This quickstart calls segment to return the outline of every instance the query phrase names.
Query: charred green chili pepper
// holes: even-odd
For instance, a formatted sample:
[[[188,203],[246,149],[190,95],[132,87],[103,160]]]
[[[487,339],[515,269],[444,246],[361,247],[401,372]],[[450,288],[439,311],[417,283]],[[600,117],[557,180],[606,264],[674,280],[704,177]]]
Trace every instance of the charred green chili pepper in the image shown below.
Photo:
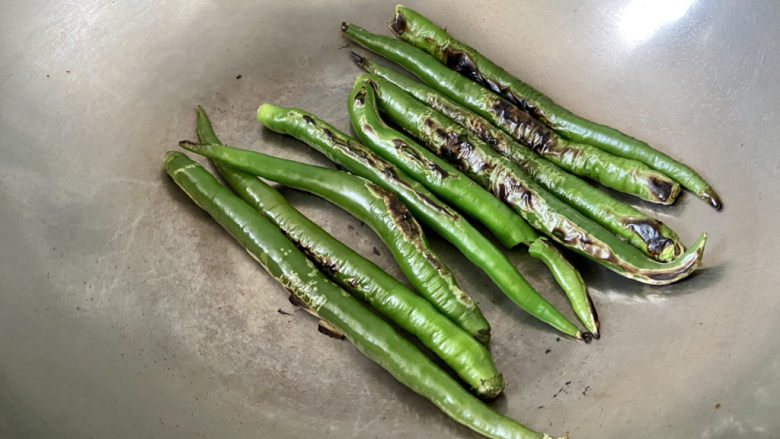
[[[197,204],[207,212],[257,260],[271,276],[296,298],[296,302],[305,306],[314,314],[342,333],[362,353],[385,369],[395,378],[410,389],[428,399],[454,420],[481,434],[494,439],[553,439],[548,435],[536,432],[513,420],[498,414],[469,392],[382,319],[368,309],[352,296],[331,282],[284,236],[280,230],[259,214],[250,206],[218,183],[216,179],[202,167],[180,152],[168,152],[165,158],[165,169],[178,186]]]
[[[528,249],[531,256],[544,262],[553,275],[558,284],[566,294],[572,305],[574,312],[595,338],[599,339],[599,323],[597,315],[585,283],[580,274],[546,238],[540,236]]]
[[[256,177],[215,161],[218,172],[240,197],[276,226],[317,265],[319,269],[343,288],[365,301],[382,314],[416,337],[427,347],[444,361],[482,398],[496,398],[504,388],[503,378],[496,368],[486,348],[446,317],[440,313],[426,300],[416,294],[376,265],[333,237],[290,205],[280,193]],[[199,140],[203,143],[221,144],[205,112],[199,106],[197,126]]]
[[[334,170],[283,159],[252,151],[238,149],[215,144],[203,145],[184,141],[179,143],[181,147],[225,164],[239,170],[268,179],[289,187],[306,191],[321,197],[340,207],[369,225],[388,247],[404,273],[416,290],[445,315],[482,343],[488,343],[490,335],[490,326],[473,300],[461,290],[450,270],[430,247],[421,227],[403,203],[392,193],[360,177]]]
[[[364,152],[367,157],[375,157],[374,162],[383,163],[382,167],[391,166],[408,167],[418,171],[414,174],[424,174],[431,168],[421,164],[432,163],[439,169],[452,167],[406,136],[386,125],[379,116],[374,90],[368,80],[357,80],[348,103],[350,117],[356,132],[368,147],[381,156],[387,156],[388,163],[369,151]],[[462,236],[477,235],[478,239],[465,247],[464,254],[473,253],[469,258],[482,267],[487,262],[486,273],[495,273],[491,277],[504,281],[502,288],[511,297],[516,294],[530,295],[529,299],[525,299],[526,304],[530,301],[533,309],[539,309],[538,295],[517,272],[506,258],[477,232],[463,231],[455,235],[455,240],[462,240]],[[443,228],[436,223],[445,223],[446,217],[425,222],[426,212],[415,212],[411,206],[421,203],[415,202],[413,198],[406,203],[420,219],[434,229]],[[569,295],[575,309],[582,308],[581,302],[588,301],[586,297],[578,295],[581,291],[571,290],[573,294]],[[461,172],[453,169],[451,174],[439,178],[443,183],[451,176],[466,178]],[[595,318],[583,320],[589,330],[598,330],[597,324],[588,326]],[[427,198],[436,199],[434,195],[421,188]],[[543,309],[553,308],[545,300]],[[590,340],[590,334],[584,334],[586,342]],[[525,309],[526,307],[516,299],[512,299]],[[559,271],[564,272],[567,267],[561,267]],[[422,180],[430,178],[423,175]],[[440,235],[448,232],[441,230]],[[532,294],[523,292],[528,289]],[[410,186],[415,180],[410,179]],[[473,248],[479,249],[474,253]],[[557,316],[556,321],[562,320]],[[560,285],[565,288],[569,285]],[[569,265],[570,270],[575,270]]]
[[[541,157],[516,144],[511,137],[482,118],[430,88],[392,70],[381,66],[353,53],[353,59],[360,67],[373,74],[389,81],[421,102],[439,111],[474,134],[497,151],[513,161],[535,181],[594,221],[621,237],[653,258],[666,262],[670,261],[682,254],[684,250],[683,246],[677,234],[661,222],[613,198],[582,180],[568,173]],[[377,78],[381,86],[385,82]]]
[[[345,134],[313,115],[301,110],[263,104],[258,111],[258,120],[268,128],[279,133],[291,135],[325,155],[335,163],[393,193],[405,204],[418,220],[435,231],[454,245],[473,263],[479,267],[519,306],[534,316],[570,336],[582,338],[580,331],[533,289],[501,252],[463,217],[438,199],[423,186],[390,163]],[[353,96],[350,101],[361,100],[365,101],[365,93],[361,96]],[[449,177],[440,175],[443,180]]]
[[[717,209],[723,206],[718,195],[710,185],[692,169],[641,141],[612,128],[592,122],[571,113],[534,88],[516,78],[475,50],[450,36],[447,32],[413,10],[399,5],[390,27],[400,38],[429,53],[449,67],[489,89],[504,96],[508,101],[527,112],[560,134],[572,140],[593,145],[615,155],[638,161],[672,178]]]
[[[652,203],[671,204],[680,192],[679,184],[640,162],[615,156],[590,145],[576,144],[558,136],[553,130],[548,129],[529,115],[496,94],[467,79],[443,65],[430,55],[402,41],[370,33],[356,26],[344,23],[341,28],[345,36],[372,51],[398,64],[420,78],[430,86],[487,119],[537,153],[575,174],[593,179],[610,188],[637,196]]]
[[[571,249],[624,276],[644,283],[660,285],[672,283],[689,275],[699,266],[707,234],[702,234],[690,249],[679,258],[669,263],[661,263],[648,258],[635,248],[588,218],[538,185],[515,164],[445,116],[415,99],[387,81],[387,87],[379,88],[375,79],[374,86],[381,111],[395,123],[420,140],[436,154],[448,160],[473,179],[516,210],[534,227]]]
[[[376,152],[385,159],[393,163],[405,173],[434,193],[440,198],[467,215],[479,221],[507,248],[512,248],[521,243],[530,244],[539,236],[524,220],[501,201],[445,161],[426,150],[411,148],[402,139],[393,144],[393,148]],[[353,102],[350,98],[349,104],[351,109]],[[354,127],[359,134],[364,132]]]

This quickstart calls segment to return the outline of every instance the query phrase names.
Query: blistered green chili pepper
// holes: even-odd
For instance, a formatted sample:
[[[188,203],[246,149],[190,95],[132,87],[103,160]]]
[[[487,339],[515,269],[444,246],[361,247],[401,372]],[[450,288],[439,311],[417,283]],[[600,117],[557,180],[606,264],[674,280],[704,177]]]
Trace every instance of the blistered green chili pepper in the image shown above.
[[[546,189],[565,201],[592,220],[625,239],[648,255],[660,261],[668,262],[682,254],[684,250],[683,246],[677,234],[661,222],[640,212],[632,207],[613,198],[584,181],[564,171],[550,162],[515,143],[511,137],[484,119],[432,89],[393,70],[379,65],[353,53],[353,59],[360,67],[373,74],[391,82],[420,101],[442,113],[463,127],[469,130],[500,153],[514,161],[527,174]]]
[[[428,399],[454,420],[487,437],[498,439],[553,439],[548,435],[536,432],[513,420],[497,413],[463,388],[456,381],[387,323],[346,292],[332,283],[272,224],[242,200],[220,185],[211,174],[180,152],[168,152],[165,158],[165,170],[193,201],[206,211],[258,261],[298,302],[339,331],[362,353],[385,369],[399,381],[415,392]]]
[[[447,66],[495,92],[503,95],[508,101],[527,112],[560,134],[572,140],[593,145],[615,155],[638,161],[672,178],[717,209],[723,206],[718,195],[710,185],[692,169],[643,142],[610,127],[598,124],[577,116],[554,102],[542,93],[516,78],[475,50],[450,36],[446,31],[411,9],[397,5],[395,17],[390,27],[399,37],[431,54]]]
[[[515,164],[444,115],[420,102],[387,81],[387,87],[379,88],[374,80],[374,86],[381,111],[395,123],[420,140],[436,154],[448,160],[473,179],[516,210],[534,227],[571,249],[624,276],[644,283],[660,285],[674,282],[688,276],[699,266],[707,234],[702,234],[690,249],[677,259],[669,263],[661,263],[648,258],[637,249],[611,233],[547,191],[536,183]]]
[[[486,348],[437,310],[426,300],[414,293],[376,265],[333,237],[290,205],[280,193],[253,175],[232,168],[220,162],[213,162],[219,173],[240,197],[275,225],[313,261],[321,271],[355,296],[366,301],[376,310],[416,337],[427,347],[449,365],[478,396],[485,398],[496,398],[504,388],[503,378],[496,368]],[[205,112],[199,107],[197,126],[199,140],[204,143],[221,144]]]
[[[388,247],[404,273],[417,291],[427,299],[440,311],[482,343],[488,343],[490,335],[490,326],[473,300],[461,290],[450,270],[430,247],[421,227],[403,203],[392,193],[360,177],[334,170],[283,159],[256,152],[212,144],[204,145],[183,141],[180,146],[191,151],[219,161],[232,167],[279,183],[286,186],[306,191],[326,199],[369,225]]]
[[[334,127],[311,114],[301,110],[263,104],[258,111],[258,120],[268,128],[279,133],[291,135],[324,154],[335,163],[393,193],[405,204],[418,220],[435,231],[454,245],[473,263],[479,267],[500,287],[503,292],[522,308],[534,316],[570,336],[582,338],[580,331],[532,288],[503,254],[462,216],[445,204],[438,200],[434,194],[393,165]],[[350,102],[362,98],[353,96]]]
[[[615,156],[590,145],[576,144],[560,137],[552,130],[548,129],[529,115],[496,94],[467,79],[443,65],[430,55],[402,41],[370,33],[356,26],[344,23],[341,28],[345,36],[372,51],[400,65],[420,78],[429,85],[485,118],[536,152],[575,174],[593,179],[613,189],[631,194],[651,202],[666,204],[671,204],[680,192],[679,184],[663,174],[652,169],[640,162]]]
[[[374,90],[369,80],[362,80],[358,79],[348,102],[348,108],[353,126],[363,142],[379,155],[386,156],[388,161],[399,167],[409,167],[418,170],[417,174],[424,174],[429,167],[417,168],[422,163],[433,163],[439,169],[452,167],[403,134],[387,126],[379,116]],[[498,271],[499,279],[503,279],[510,291],[518,290],[518,286],[513,287],[512,280],[516,271],[509,261],[493,247],[494,251],[488,252],[487,256],[498,253],[490,257],[481,257],[484,262],[491,262],[485,272],[493,272]],[[573,294],[569,296],[575,309],[582,307],[576,302],[588,299],[579,296],[580,291],[572,290]],[[459,171],[452,169],[452,173],[442,179],[441,183],[445,183],[447,178],[454,176],[461,178],[468,178]],[[491,250],[489,242],[471,247]],[[535,293],[529,298],[534,299],[532,310],[540,308],[534,303],[538,300]],[[598,330],[596,325],[586,326],[588,329]],[[583,334],[586,342],[590,340],[590,334]],[[436,229],[435,221],[428,225]],[[583,323],[589,323],[594,319],[586,319]],[[481,255],[475,254],[475,259],[479,260]],[[567,267],[561,267],[558,271],[565,271]],[[568,269],[575,270],[569,264]],[[565,288],[569,285],[560,285]],[[436,194],[436,188],[432,191]],[[434,198],[433,193],[429,197]]]
[[[599,324],[598,317],[587,289],[586,285],[579,272],[545,237],[539,237],[528,249],[530,256],[543,261],[553,275],[557,283],[566,294],[576,315],[595,338],[599,339]]]

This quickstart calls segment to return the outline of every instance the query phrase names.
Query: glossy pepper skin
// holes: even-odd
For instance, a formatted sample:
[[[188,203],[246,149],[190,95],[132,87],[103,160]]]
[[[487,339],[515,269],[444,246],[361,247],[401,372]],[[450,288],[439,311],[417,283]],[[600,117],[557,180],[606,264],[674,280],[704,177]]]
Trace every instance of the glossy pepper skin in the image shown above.
[[[615,199],[582,180],[564,171],[550,162],[520,146],[508,135],[477,115],[430,88],[390,69],[381,66],[357,55],[353,55],[353,60],[366,71],[389,81],[421,102],[442,113],[474,134],[494,149],[514,162],[535,181],[585,215],[617,235],[622,237],[649,256],[664,262],[668,262],[681,255],[684,250],[681,240],[676,233],[660,221],[644,214],[630,206]]]
[[[580,274],[548,240],[544,237],[539,237],[528,249],[531,256],[544,262],[554,277],[557,283],[566,294],[576,315],[595,338],[599,339],[599,323],[597,315],[585,283]]]
[[[432,154],[403,134],[387,126],[379,116],[374,90],[371,81],[368,77],[362,77],[357,80],[348,103],[348,107],[353,126],[363,142],[378,153],[384,152],[393,158],[399,147],[414,152],[414,158]],[[470,246],[481,250],[475,254],[472,260],[489,262],[486,272],[495,272],[506,285],[504,289],[510,297],[520,293],[527,297],[521,302],[517,299],[512,299],[526,309],[523,305],[533,299],[534,308],[539,308],[536,304],[541,298],[526,284],[523,278],[515,279],[515,270],[509,261],[488,242],[483,243],[477,242]],[[559,255],[559,258],[546,257],[544,261],[553,270],[556,280],[568,279],[574,275],[579,276],[578,272]],[[575,310],[582,310],[582,302],[587,300],[587,289],[571,289],[571,281],[561,285],[565,290]],[[595,313],[591,312],[583,321],[594,336],[598,338],[598,326],[595,319]],[[409,155],[394,158],[399,166],[403,164],[413,165],[417,162],[409,162]],[[544,256],[558,251],[551,247]],[[585,340],[588,341],[591,334],[584,334]],[[435,229],[434,222],[426,224]],[[415,201],[411,201],[406,204],[412,206]],[[532,246],[541,238],[537,238],[531,245]],[[555,273],[565,273],[562,277]],[[513,287],[518,281],[523,283]],[[509,294],[510,290],[518,293]],[[531,255],[537,257],[539,253]],[[524,290],[530,290],[527,294]],[[414,212],[420,218],[421,216]]]
[[[180,152],[168,152],[165,158],[165,169],[178,186],[197,204],[206,211],[258,261],[273,278],[295,297],[297,302],[341,332],[359,351],[378,364],[410,389],[428,399],[454,420],[487,437],[498,439],[552,439],[548,435],[536,432],[513,420],[498,414],[469,392],[382,319],[368,309],[352,296],[328,280],[277,228],[245,202],[220,185],[210,173]]]
[[[533,226],[561,244],[626,277],[648,284],[662,285],[671,283],[688,276],[699,266],[707,236],[703,233],[690,249],[677,259],[668,263],[661,263],[647,257],[638,250],[588,218],[538,185],[514,163],[439,112],[423,104],[385,80],[387,87],[374,87],[382,113],[413,136],[421,140],[430,150],[454,164],[466,174],[516,210]]]
[[[427,347],[452,368],[465,383],[481,398],[496,398],[504,388],[503,378],[496,368],[486,348],[458,326],[439,312],[426,300],[414,293],[379,267],[333,237],[290,205],[280,193],[254,176],[231,168],[219,162],[214,162],[218,172],[241,198],[277,227],[331,279],[358,298],[367,302],[376,310],[416,337]],[[199,140],[203,143],[221,144],[205,112],[199,107],[197,126]]]
[[[252,151],[243,150],[215,144],[203,145],[184,141],[179,144],[184,148],[239,170],[277,182],[283,185],[312,193],[325,199],[345,210],[370,226],[388,247],[404,273],[416,290],[438,309],[476,339],[485,345],[489,340],[491,328],[476,304],[458,285],[450,270],[430,247],[421,227],[403,203],[392,193],[360,177],[334,170],[283,159]]]
[[[610,188],[630,194],[651,202],[663,204],[671,204],[679,193],[680,188],[677,182],[639,162],[615,156],[590,145],[576,144],[562,138],[530,116],[501,97],[447,68],[430,55],[404,42],[368,32],[354,25],[344,23],[341,28],[345,36],[372,51],[396,63],[417,76],[430,86],[487,119],[537,153],[575,174],[593,179]]]
[[[437,198],[423,186],[395,166],[345,134],[310,113],[297,109],[278,107],[264,103],[258,113],[258,119],[263,125],[279,133],[292,135],[328,157],[331,161],[393,193],[406,205],[418,221],[428,226],[455,246],[472,262],[479,267],[517,304],[532,315],[568,335],[582,339],[580,331],[532,288],[503,254],[462,216]],[[350,105],[362,99],[365,106],[367,97],[358,92],[358,96],[352,95]]]
[[[378,142],[377,133],[372,132],[363,125],[363,116],[370,117],[370,112],[358,117],[353,114],[361,105],[350,96],[348,104],[353,126],[361,140],[377,154],[394,165],[442,199],[470,217],[480,221],[507,248],[514,248],[518,243],[531,244],[538,236],[537,232],[506,205],[444,160],[425,149],[419,147],[410,139],[402,135],[397,139],[390,140],[391,146],[384,142]]]
[[[573,114],[537,90],[516,78],[475,50],[450,36],[446,31],[411,9],[398,5],[396,9],[396,15],[390,26],[398,37],[427,52],[449,67],[489,89],[504,96],[508,101],[527,112],[552,129],[571,140],[593,145],[614,155],[638,161],[670,177],[719,210],[723,205],[717,193],[705,180],[692,169],[641,141],[610,127],[595,123]]]

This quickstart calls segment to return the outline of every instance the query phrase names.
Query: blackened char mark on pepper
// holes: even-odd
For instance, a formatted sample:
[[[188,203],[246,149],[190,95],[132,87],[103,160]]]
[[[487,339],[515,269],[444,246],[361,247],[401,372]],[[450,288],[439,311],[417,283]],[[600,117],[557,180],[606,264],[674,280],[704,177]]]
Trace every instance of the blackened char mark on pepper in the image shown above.
[[[648,177],[649,187],[654,196],[656,196],[658,200],[665,202],[665,201],[669,200],[672,195],[674,184],[672,181],[659,179],[651,176],[652,177]]]
[[[313,313],[313,311],[302,299],[297,296],[293,290],[285,286],[282,286],[287,290],[289,294],[288,299],[291,304],[295,306],[303,309],[310,313]]]
[[[408,191],[422,203],[432,210],[433,210],[442,215],[448,216],[450,220],[457,221],[459,218],[457,214],[443,206],[440,202],[436,202],[427,195],[422,193],[406,181],[400,179],[394,167],[384,164],[380,164],[375,167],[381,170],[382,174],[389,180],[392,180],[396,185],[404,187]]]
[[[359,55],[355,52],[354,51],[350,51],[350,55],[353,62],[360,67],[365,69],[367,59]]]
[[[399,228],[402,234],[410,241],[422,239],[422,231],[419,225],[414,219],[408,209],[395,194],[377,186],[371,189],[384,198],[387,207],[387,211],[393,221]]]
[[[491,111],[509,130],[518,139],[533,150],[540,154],[556,148],[557,143],[552,131],[544,126],[528,114],[522,111],[517,107],[501,99],[494,99],[490,106]]]
[[[362,131],[373,136],[375,133],[374,129],[368,124],[366,123],[365,122],[362,126]]]
[[[394,17],[390,24],[390,28],[396,35],[401,36],[406,29],[407,25],[406,19],[404,15],[398,12]]]
[[[318,327],[319,332],[328,336],[339,340],[345,337],[343,333],[339,330],[330,324],[323,320],[320,320]]]
[[[315,120],[311,117],[307,115],[303,115],[302,117],[305,122],[311,125],[315,125],[316,124]]]
[[[492,131],[492,127],[482,121],[471,117],[466,120],[469,130],[471,131],[484,142],[494,147],[495,147],[499,144],[499,140],[494,137],[491,133]]]
[[[538,108],[534,106],[527,100],[516,96],[507,88],[484,76],[474,62],[470,54],[462,50],[448,47],[441,52],[444,58],[444,63],[450,68],[490,90],[505,97],[510,103],[520,110],[530,115],[539,120],[546,120],[544,113]]]
[[[453,220],[459,219],[456,214],[433,200],[425,194],[421,193],[413,186],[406,181],[400,178],[395,167],[373,152],[365,150],[361,145],[356,145],[347,140],[346,142],[333,142],[343,146],[344,151],[369,167],[378,170],[385,178],[394,184],[405,188],[427,206],[441,214],[448,216]],[[370,125],[364,124],[364,129],[367,128],[372,131]],[[399,141],[397,138],[394,142]]]
[[[425,252],[425,257],[429,262],[437,271],[441,272],[445,270],[444,267],[440,261],[429,252]]]
[[[437,174],[441,179],[449,178],[450,174],[434,162],[426,160],[421,156],[420,156],[416,150],[412,148],[404,141],[400,139],[393,139],[392,143],[395,149],[405,154],[409,159],[413,160],[422,166]]]
[[[623,223],[647,244],[648,251],[653,255],[659,255],[666,247],[675,245],[671,239],[662,236],[660,229],[662,224],[658,221],[645,219],[628,219]]]
[[[367,93],[365,88],[361,88],[356,94],[354,98],[354,102],[356,103],[358,107],[363,107],[365,104],[366,93]]]
[[[336,137],[335,136],[331,130],[327,128],[323,128],[322,131],[325,136],[328,140],[328,141],[332,143],[336,143],[337,141]]]
[[[624,269],[626,268],[615,256],[610,247],[600,241],[594,241],[591,236],[583,229],[575,225],[571,224],[565,229],[556,226],[550,233],[566,245],[579,250],[594,257],[618,266]]]
[[[525,184],[512,176],[506,175],[498,182],[495,184],[494,194],[503,201],[511,205],[517,205],[520,201],[529,210],[534,211],[537,205],[535,195]]]
[[[424,121],[425,126],[431,130],[433,135],[440,139],[440,144],[438,148],[440,155],[447,160],[456,163],[460,169],[466,172],[481,175],[486,177],[492,174],[495,169],[495,163],[491,160],[483,155],[472,143],[468,136],[460,135],[456,133],[442,128],[433,119],[427,118]]]
[[[322,255],[315,250],[312,244],[297,238],[284,230],[282,230],[283,234],[289,239],[296,244],[296,245],[310,260],[314,261],[319,268],[331,275],[335,275],[340,271],[340,267],[337,262],[327,257]]]

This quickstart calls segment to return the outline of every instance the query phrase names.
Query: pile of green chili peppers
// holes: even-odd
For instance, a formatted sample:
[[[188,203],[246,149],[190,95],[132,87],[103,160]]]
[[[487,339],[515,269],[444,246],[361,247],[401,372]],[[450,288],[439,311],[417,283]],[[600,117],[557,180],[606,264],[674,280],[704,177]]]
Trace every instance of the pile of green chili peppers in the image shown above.
[[[329,335],[346,339],[408,387],[430,400],[454,420],[490,438],[552,438],[495,412],[481,400],[496,398],[504,389],[504,380],[485,346],[490,341],[491,327],[474,300],[459,286],[455,275],[430,246],[423,225],[448,241],[481,270],[518,306],[562,333],[587,342],[599,336],[599,321],[583,278],[554,242],[630,279],[653,285],[669,284],[689,276],[701,263],[706,233],[686,250],[677,234],[661,222],[617,200],[579,178],[583,177],[654,203],[672,204],[683,186],[720,210],[722,202],[710,185],[688,167],[632,137],[573,115],[413,10],[398,5],[390,28],[401,40],[374,34],[346,22],[340,27],[345,37],[419,76],[424,85],[353,52],[352,60],[367,73],[358,77],[346,103],[356,140],[306,110],[262,104],[256,119],[272,131],[294,137],[327,157],[344,171],[315,166],[224,145],[217,136],[203,108],[197,107],[197,142],[182,141],[178,146],[208,158],[229,189],[199,164],[180,152],[167,152],[164,167],[175,183],[245,248],[290,294],[290,300],[321,320],[318,329]],[[385,243],[411,285],[405,285],[313,223],[259,177],[321,197],[366,223]],[[477,221],[507,250],[525,244],[530,255],[544,263],[567,296],[584,331],[571,322],[530,285],[493,241],[471,224]],[[456,380],[376,313],[414,337],[448,366]]]

